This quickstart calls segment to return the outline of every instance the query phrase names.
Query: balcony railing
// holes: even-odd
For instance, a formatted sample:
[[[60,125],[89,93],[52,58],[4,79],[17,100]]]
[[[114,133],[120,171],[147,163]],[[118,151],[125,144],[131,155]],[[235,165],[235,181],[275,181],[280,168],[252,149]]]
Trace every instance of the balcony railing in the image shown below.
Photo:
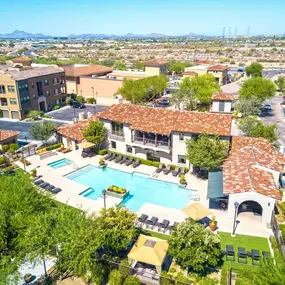
[[[134,136],[133,139],[134,143],[137,143],[151,146],[156,147],[168,148],[170,149],[169,144],[168,146],[168,141],[159,140],[155,141],[154,139],[149,139],[147,138],[143,139],[143,137],[138,136]]]
[[[112,139],[123,141],[125,141],[124,133],[122,132],[110,131],[109,133],[109,137]]]

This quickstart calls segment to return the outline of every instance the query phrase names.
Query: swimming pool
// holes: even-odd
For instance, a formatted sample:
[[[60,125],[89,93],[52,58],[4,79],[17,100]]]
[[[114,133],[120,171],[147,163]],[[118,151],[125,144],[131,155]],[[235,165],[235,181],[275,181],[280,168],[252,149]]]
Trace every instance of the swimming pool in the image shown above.
[[[154,179],[136,172],[132,174],[106,167],[107,168],[100,168],[89,165],[64,177],[77,182],[91,187],[79,195],[96,201],[102,194],[102,190],[112,185],[120,186],[129,190],[130,194],[122,202],[127,208],[133,211],[138,211],[144,203],[150,203],[171,208],[180,209],[186,206],[191,191],[179,186],[175,183],[166,182]]]
[[[56,169],[57,168],[59,168],[69,164],[73,162],[72,161],[68,159],[64,158],[65,159],[61,159],[48,164],[48,166],[49,166]]]

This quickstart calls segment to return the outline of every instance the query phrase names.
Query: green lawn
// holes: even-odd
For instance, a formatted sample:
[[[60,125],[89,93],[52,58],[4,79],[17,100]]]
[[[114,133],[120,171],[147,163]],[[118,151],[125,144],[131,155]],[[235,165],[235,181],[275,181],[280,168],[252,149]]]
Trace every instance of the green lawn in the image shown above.
[[[165,240],[169,240],[170,236],[171,235],[168,235],[161,233],[156,232],[144,229],[142,229],[141,233],[145,235],[147,235],[158,238]]]
[[[228,269],[229,263],[231,263],[233,268],[239,269],[243,267],[245,265],[241,264],[236,263],[238,260],[237,255],[238,251],[238,247],[244,247],[247,252],[252,250],[250,249],[255,249],[259,250],[261,257],[262,255],[262,251],[266,251],[270,252],[268,241],[266,238],[252,236],[242,235],[237,234],[235,237],[231,237],[230,233],[221,232],[217,233],[220,235],[221,239],[221,249],[224,250],[226,249],[226,245],[231,245],[234,247],[235,255],[235,262],[227,261],[226,261],[224,257],[224,264]],[[247,265],[252,265],[252,263],[251,258],[247,258]]]

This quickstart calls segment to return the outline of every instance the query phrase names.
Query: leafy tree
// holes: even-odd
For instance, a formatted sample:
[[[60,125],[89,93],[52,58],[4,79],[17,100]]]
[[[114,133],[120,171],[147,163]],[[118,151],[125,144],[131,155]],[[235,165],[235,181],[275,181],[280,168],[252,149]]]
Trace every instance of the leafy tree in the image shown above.
[[[247,80],[242,84],[240,89],[239,91],[240,97],[250,98],[253,97],[257,97],[262,102],[266,100],[267,99],[272,98],[275,94],[277,90],[275,85],[271,80],[260,77],[255,77],[257,78],[252,78]]]
[[[275,81],[276,86],[277,84],[278,90],[279,91],[281,92],[284,93],[285,87],[285,77],[283,76],[278,77]]]
[[[255,96],[253,96],[249,98],[245,97],[241,97],[234,105],[235,109],[245,117],[248,116],[257,115],[260,109],[260,106],[261,102],[259,98]]]
[[[45,121],[43,121],[39,123],[32,124],[29,129],[29,133],[33,139],[38,140],[40,140],[44,143],[42,144],[46,144],[47,140],[55,133],[57,125],[53,122]]]
[[[197,108],[197,102],[196,97],[194,91],[190,89],[186,89],[184,90],[180,88],[180,89],[176,91],[172,94],[171,99],[172,104],[179,108],[180,109],[183,105],[183,109],[190,111],[196,110]]]
[[[255,62],[253,63],[245,68],[245,69],[247,76],[258,77],[262,77],[263,66],[259,63]]]
[[[96,149],[100,149],[100,148],[102,144],[105,140],[107,133],[107,131],[105,127],[103,122],[95,121],[90,121],[86,130],[83,131],[83,135],[85,139],[89,142],[94,143]]]
[[[96,263],[95,263],[92,270],[92,280],[95,285],[101,285],[105,279],[108,274],[109,270],[109,269],[106,263],[100,262]]]
[[[144,64],[140,61],[135,61],[133,64],[132,69],[144,70]]]
[[[185,63],[174,60],[172,60],[167,63],[167,71],[170,72],[174,72],[175,74],[179,74],[183,73],[183,72],[185,68]]]
[[[122,276],[120,272],[118,271],[120,270],[115,270],[111,271],[111,272],[109,276],[109,284],[112,285],[121,285],[122,283]]]
[[[0,110],[0,118],[3,118],[3,112],[4,111]]]
[[[237,124],[239,129],[247,136],[252,137],[262,137],[268,139],[272,143],[279,139],[279,135],[278,130],[276,124],[269,125],[265,125],[262,121],[257,119],[253,117],[247,117],[240,120],[239,120]]]
[[[37,120],[44,115],[44,112],[42,111],[36,110],[32,110],[28,113],[27,117],[33,119],[33,120]]]
[[[202,271],[205,266],[211,267],[215,267],[218,263],[220,259],[220,237],[207,229],[206,229],[201,225],[195,222],[190,218],[188,218],[182,223],[177,226],[170,237],[168,250],[170,255],[174,257],[177,263],[183,267],[193,267],[194,270],[198,271]]]
[[[222,141],[218,135],[211,136],[206,134],[200,134],[197,140],[194,139],[186,140],[187,158],[193,166],[208,170],[213,170],[219,168],[222,164],[224,159],[226,158],[227,154],[228,142]]]
[[[71,105],[71,96],[68,96],[66,99],[66,105]]]
[[[125,62],[121,61],[116,61],[114,65],[115,69],[120,70],[126,70],[126,66]]]
[[[84,97],[79,95],[80,96],[76,96],[76,101],[81,102],[79,103],[84,103]]]
[[[114,65],[115,61],[110,59],[105,59],[101,61],[98,63],[105,66],[112,67]]]
[[[123,284],[124,285],[140,285],[141,283],[139,278],[135,276],[128,276],[125,280]]]
[[[126,249],[130,241],[134,239],[137,233],[137,229],[133,226],[136,219],[136,215],[132,212],[125,208],[109,208],[106,210],[103,208],[100,213],[98,219],[97,230],[101,233],[102,239],[106,248],[110,251],[117,251],[121,250]]]

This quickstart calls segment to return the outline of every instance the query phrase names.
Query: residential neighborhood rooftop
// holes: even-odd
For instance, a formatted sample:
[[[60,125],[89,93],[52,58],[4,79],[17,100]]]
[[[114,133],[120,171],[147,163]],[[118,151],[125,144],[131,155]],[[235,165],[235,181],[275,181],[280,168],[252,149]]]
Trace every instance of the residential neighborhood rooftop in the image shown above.
[[[228,101],[233,101],[234,99],[234,98],[233,94],[227,93],[217,93],[213,95],[212,98],[213,100]]]
[[[190,133],[199,133],[218,134],[222,136],[230,136],[232,117],[231,115],[225,114],[201,112],[193,112],[173,110],[167,110],[159,108],[144,107],[131,104],[119,104],[111,106],[100,114],[99,118],[128,124],[135,130],[148,132],[166,135],[170,135],[172,131]]]
[[[162,66],[167,64],[167,61],[160,59],[155,59],[157,58],[153,59],[152,59],[144,62],[144,65],[148,67],[155,67]]]
[[[211,71],[215,71],[228,70],[228,66],[224,65],[215,65],[208,67],[208,70]]]
[[[113,71],[113,68],[101,65],[79,65],[74,64],[70,65],[66,65],[61,67],[64,69],[66,77],[75,77],[93,75],[104,75]]]
[[[0,130],[0,142],[14,137],[20,134],[21,133],[17,131],[7,130]]]

